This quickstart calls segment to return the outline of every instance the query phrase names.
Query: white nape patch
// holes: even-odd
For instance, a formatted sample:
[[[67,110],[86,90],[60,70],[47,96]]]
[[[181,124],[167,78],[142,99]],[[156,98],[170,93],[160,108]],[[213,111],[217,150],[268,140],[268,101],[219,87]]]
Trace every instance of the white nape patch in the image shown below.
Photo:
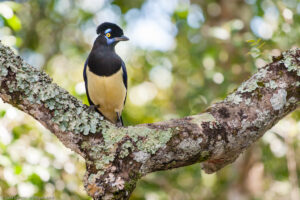
[[[274,94],[270,100],[272,106],[274,110],[278,110],[282,109],[286,102],[286,98],[287,94],[286,90],[282,89],[278,90],[278,93]]]
[[[105,29],[105,34],[109,33],[110,31],[111,33],[111,29],[110,28],[106,30]]]

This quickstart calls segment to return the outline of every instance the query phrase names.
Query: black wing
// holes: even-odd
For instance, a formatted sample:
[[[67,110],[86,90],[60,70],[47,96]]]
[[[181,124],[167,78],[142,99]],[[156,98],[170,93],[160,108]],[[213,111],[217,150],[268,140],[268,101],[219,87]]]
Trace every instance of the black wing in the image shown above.
[[[94,105],[94,104],[91,100],[89,96],[89,94],[87,84],[87,77],[86,73],[87,67],[88,59],[87,59],[84,65],[83,77],[84,79],[86,92],[88,100],[90,105]]]
[[[122,60],[122,64],[123,76],[123,82],[125,86],[126,90],[126,94],[125,98],[124,103],[125,104],[127,96],[127,81],[128,77],[127,76],[127,72],[126,67],[124,62]]]

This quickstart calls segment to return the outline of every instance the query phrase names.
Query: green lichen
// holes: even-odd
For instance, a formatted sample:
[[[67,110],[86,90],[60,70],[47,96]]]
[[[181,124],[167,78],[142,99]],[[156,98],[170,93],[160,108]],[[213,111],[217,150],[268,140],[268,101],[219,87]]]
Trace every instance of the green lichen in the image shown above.
[[[84,149],[85,149],[89,147],[89,143],[85,141],[83,143],[82,141],[81,148]]]
[[[0,77],[7,76],[8,72],[8,70],[6,68],[2,67],[0,67],[0,76],[2,76]]]
[[[264,82],[260,81],[258,81],[257,84],[258,86],[263,87],[265,86]]]
[[[286,103],[287,91],[283,89],[281,89],[276,92],[278,93],[273,94],[273,95],[270,100],[272,106],[274,110],[279,110],[283,108]]]
[[[230,102],[231,102],[237,105],[241,103],[243,100],[240,94],[232,93],[234,94],[230,94],[225,100],[225,101]]]
[[[45,107],[51,111],[53,115],[51,119],[53,123],[59,125],[60,130],[65,132],[82,133],[86,135],[90,133],[95,133],[101,130],[100,122],[104,119],[98,113],[94,112],[89,113],[86,106],[78,102],[78,100],[63,89],[59,88],[56,84],[54,84],[47,74],[36,69],[27,64],[20,58],[13,54],[11,50],[1,44],[0,45],[1,56],[0,59],[0,80],[6,80],[5,82],[8,88],[9,93],[21,94],[20,99],[33,105],[40,105]],[[15,73],[15,78],[7,78],[8,72],[10,71]],[[33,114],[39,115],[36,110]]]
[[[209,155],[209,152],[207,151],[203,151],[202,150],[201,155],[198,161],[201,162],[202,162],[208,159]]]
[[[266,83],[262,81],[266,76],[268,72],[267,69],[263,68],[256,73],[254,77],[247,81],[242,83],[240,87],[233,93],[228,96],[225,100],[226,102],[230,102],[237,105],[244,101],[247,105],[251,104],[251,99],[247,98],[245,102],[242,95],[242,94],[246,93],[250,93],[251,96],[257,95],[258,99],[261,99],[262,95],[260,92],[260,89],[263,88],[267,87],[276,88],[277,86],[274,81],[270,81],[269,83]]]
[[[268,87],[272,89],[276,89],[278,86],[276,82],[272,80],[270,81],[267,83],[266,82],[266,87]]]
[[[200,126],[201,126],[203,122],[216,122],[216,120],[213,115],[212,115],[209,113],[204,113],[202,114],[190,116],[192,117],[192,122],[199,125]]]
[[[106,147],[110,147],[116,143],[120,142],[125,136],[127,136],[131,138],[134,143],[135,141],[138,148],[138,149],[146,152],[154,154],[156,151],[168,142],[172,135],[172,131],[170,129],[165,131],[152,129],[145,127],[128,127],[126,131],[124,128],[122,132],[116,128],[110,128],[103,131],[102,132]]]
[[[213,126],[218,123],[214,117],[214,116],[209,113],[203,113],[203,114],[191,116],[193,118],[192,121],[194,123],[198,125],[198,126],[202,126],[202,123],[205,122],[209,122],[209,126],[212,130],[213,128]],[[200,137],[199,139],[201,139]]]
[[[261,82],[250,82],[246,89],[244,89],[244,92],[250,92],[254,91],[259,87],[261,87],[257,84]]]
[[[260,80],[264,78],[265,78],[265,77],[267,73],[268,72],[266,68],[263,68],[261,69],[257,72],[255,76],[256,78],[256,79]]]
[[[267,73],[267,71],[264,67],[263,69],[260,69],[255,75],[255,77],[247,81],[242,83],[241,85],[237,90],[237,92],[241,94],[244,93],[250,93],[257,90],[257,89],[265,87],[265,83],[262,81],[260,80],[264,79]],[[239,94],[232,94],[226,99],[228,99],[234,102],[232,103],[238,104],[243,101]]]
[[[121,147],[121,151],[119,156],[121,157],[119,158],[124,158],[128,156],[129,154],[129,149],[134,149],[134,147],[130,141],[126,141]]]
[[[251,103],[251,99],[249,98],[245,100],[245,104],[248,105],[252,104]]]
[[[257,83],[255,80],[251,80],[253,81],[248,81],[243,83],[241,86],[242,87],[239,87],[237,91],[241,93],[250,92],[254,91],[259,87],[261,87],[257,84],[260,83],[258,84],[262,83],[258,81]]]
[[[130,180],[126,182],[125,182],[124,186],[124,190],[127,191],[133,191],[133,190],[136,186],[137,181],[142,177],[142,174],[140,173],[135,173],[134,176],[130,175]]]
[[[203,140],[202,138],[197,138],[199,139],[195,140],[191,138],[187,138],[180,142],[181,143],[177,146],[181,149],[187,151],[187,152],[192,154],[196,154],[201,151],[200,147],[200,143],[201,144]]]
[[[112,162],[114,160],[115,156],[113,154],[110,154],[106,155],[102,155],[100,159],[99,157],[96,161],[95,159],[94,165],[95,164],[97,170],[102,171],[109,166],[110,162]],[[97,152],[100,153],[102,152]]]
[[[296,64],[297,63],[293,61],[294,59],[294,57],[293,57],[296,53],[297,50],[300,51],[299,47],[298,49],[293,49],[283,53],[284,59],[281,61],[285,66],[289,72],[295,71],[297,74],[297,76],[300,76],[300,66]]]
[[[146,130],[141,130],[145,128],[143,127],[135,129],[130,130],[130,128],[128,129],[130,137],[134,139],[134,140],[138,140],[136,144],[139,151],[140,150],[151,154],[155,154],[157,150],[165,146],[172,136],[172,132],[170,129],[165,131],[157,130],[146,128]],[[143,138],[139,141],[138,139],[139,137]]]
[[[139,152],[135,152],[133,153],[134,157],[134,160],[141,163],[145,163],[150,157],[150,154],[143,151],[137,151]]]
[[[96,174],[90,174],[88,178],[88,182],[91,183],[95,182],[96,178],[97,178]]]
[[[95,174],[91,174],[87,177],[89,178],[87,179],[89,184],[92,184],[96,182],[96,178],[97,179],[102,175],[105,173],[103,171],[99,171]]]
[[[145,127],[138,127],[118,128],[114,126],[102,126],[102,130],[103,142],[97,145],[91,145],[86,142],[81,143],[81,148],[88,149],[89,154],[90,158],[94,161],[96,169],[101,171],[108,167],[112,161],[118,157],[120,158],[124,158],[128,156],[130,152],[143,152],[149,158],[151,154],[156,154],[157,150],[165,146],[167,142],[171,139],[172,135],[172,129],[162,130],[158,130]],[[141,162],[144,162],[144,159],[140,159]],[[122,144],[120,147],[120,143]]]

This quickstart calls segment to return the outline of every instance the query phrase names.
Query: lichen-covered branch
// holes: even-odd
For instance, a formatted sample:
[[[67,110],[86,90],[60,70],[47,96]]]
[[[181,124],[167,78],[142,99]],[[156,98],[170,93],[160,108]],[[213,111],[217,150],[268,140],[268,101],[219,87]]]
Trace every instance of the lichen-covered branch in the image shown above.
[[[287,114],[296,109],[300,98],[300,49],[289,50],[273,60],[273,62],[262,68],[223,101],[213,105],[204,113],[179,119],[156,123],[125,127],[117,127],[103,119],[97,112],[87,112],[87,107],[51,81],[48,75],[25,63],[20,57],[15,55],[11,50],[0,43],[0,97],[6,102],[31,115],[56,135],[65,145],[85,158],[87,169],[84,180],[86,189],[89,195],[96,199],[128,199],[138,179],[147,173],[189,165],[197,162],[202,163],[203,168],[207,173],[212,173],[231,163],[248,147],[260,137],[279,120]]]

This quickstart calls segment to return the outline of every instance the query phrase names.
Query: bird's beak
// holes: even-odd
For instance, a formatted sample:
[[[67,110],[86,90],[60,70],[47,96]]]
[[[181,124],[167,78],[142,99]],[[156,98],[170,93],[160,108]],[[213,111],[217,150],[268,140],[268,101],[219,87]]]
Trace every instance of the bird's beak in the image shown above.
[[[129,38],[123,35],[124,36],[118,37],[117,38],[116,36],[115,41],[128,41],[129,39]]]

